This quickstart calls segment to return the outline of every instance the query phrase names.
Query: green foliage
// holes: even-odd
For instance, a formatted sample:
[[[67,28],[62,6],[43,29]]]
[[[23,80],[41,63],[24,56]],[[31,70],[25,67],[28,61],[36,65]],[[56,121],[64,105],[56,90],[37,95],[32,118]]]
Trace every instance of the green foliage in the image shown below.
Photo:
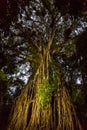
[[[74,103],[76,103],[80,94],[81,97],[81,88],[77,88],[75,87],[73,91],[72,96]]]
[[[76,51],[76,45],[74,43],[70,43],[70,44],[64,46],[64,50],[67,56],[67,57],[71,57]]]
[[[56,89],[56,86],[54,82],[50,84],[48,80],[44,80],[41,85],[40,83],[38,86],[38,95],[40,99],[40,108],[42,108],[46,106],[51,102],[51,98],[53,93]]]
[[[0,81],[7,81],[7,74],[5,74],[5,72],[1,70],[0,71]]]

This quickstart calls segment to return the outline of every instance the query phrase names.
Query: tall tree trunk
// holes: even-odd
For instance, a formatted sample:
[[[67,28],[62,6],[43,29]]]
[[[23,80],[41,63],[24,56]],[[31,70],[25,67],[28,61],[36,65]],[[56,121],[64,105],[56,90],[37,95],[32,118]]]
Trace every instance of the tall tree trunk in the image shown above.
[[[51,66],[51,71],[53,70],[52,75],[50,75],[50,69],[49,65],[52,61],[50,54],[50,48],[53,40],[53,36],[52,38],[50,38],[46,48],[44,46],[43,51],[44,49],[42,56],[41,61],[37,69],[37,70],[30,80],[29,82],[21,94],[17,99],[15,102],[11,116],[10,125],[9,123],[8,130],[81,130],[81,127],[78,119],[76,116],[75,110],[71,101],[68,91],[64,85],[64,83],[61,78],[61,77],[56,74],[56,72],[57,70],[55,72]],[[44,102],[39,93],[40,85],[43,92],[41,93],[45,94],[45,92],[49,91],[49,95],[44,95],[47,96],[44,100],[46,101],[46,104],[44,106]],[[47,84],[42,85],[45,80]],[[51,88],[56,85],[55,89]],[[52,81],[55,77],[55,84],[54,81]],[[46,88],[49,87],[49,90]],[[59,72],[59,68],[57,68],[58,70]],[[55,64],[54,67],[55,69]]]

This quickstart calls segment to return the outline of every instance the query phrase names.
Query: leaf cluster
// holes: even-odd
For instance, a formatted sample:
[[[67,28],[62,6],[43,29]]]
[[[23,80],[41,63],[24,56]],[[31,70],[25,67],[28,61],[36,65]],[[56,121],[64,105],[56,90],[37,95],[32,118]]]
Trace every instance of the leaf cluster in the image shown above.
[[[51,98],[53,93],[56,89],[56,87],[55,83],[51,83],[51,85],[48,80],[42,80],[44,81],[40,84],[38,84],[38,94],[40,101],[40,106],[41,108],[45,107],[51,102]]]

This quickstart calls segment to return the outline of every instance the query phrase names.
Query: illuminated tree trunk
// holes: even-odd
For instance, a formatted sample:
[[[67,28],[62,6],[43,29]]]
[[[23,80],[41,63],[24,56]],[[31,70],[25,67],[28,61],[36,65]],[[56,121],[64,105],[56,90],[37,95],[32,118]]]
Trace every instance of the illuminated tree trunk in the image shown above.
[[[10,124],[9,125],[8,130],[81,130],[81,127],[78,119],[76,116],[75,110],[71,101],[68,91],[64,85],[64,83],[60,76],[59,75],[59,68],[57,68],[55,64],[51,66],[49,65],[53,63],[53,61],[50,54],[50,48],[53,41],[53,34],[52,36],[49,40],[47,47],[42,47],[42,49],[40,55],[41,58],[39,59],[40,61],[35,73],[31,77],[28,84],[27,84],[25,88],[17,99],[14,105],[13,110],[11,114]],[[41,90],[42,91],[42,95],[40,94]]]

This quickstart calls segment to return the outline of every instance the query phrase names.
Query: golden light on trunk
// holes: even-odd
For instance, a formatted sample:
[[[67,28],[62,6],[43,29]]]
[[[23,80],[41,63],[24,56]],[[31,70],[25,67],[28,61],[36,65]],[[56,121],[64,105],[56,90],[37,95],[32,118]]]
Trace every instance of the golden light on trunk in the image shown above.
[[[41,52],[39,52],[41,58],[37,60],[40,60],[36,70],[34,74],[31,77],[28,84],[26,86],[19,97],[17,99],[15,102],[11,116],[11,119],[8,128],[8,130],[80,130],[82,129],[79,121],[76,115],[76,113],[70,97],[67,89],[65,85],[64,86],[64,81],[62,80],[60,72],[60,68],[57,68],[51,57],[50,53],[50,49],[53,41],[54,36],[54,32],[51,37],[49,39],[47,46],[43,47],[42,48]]]

